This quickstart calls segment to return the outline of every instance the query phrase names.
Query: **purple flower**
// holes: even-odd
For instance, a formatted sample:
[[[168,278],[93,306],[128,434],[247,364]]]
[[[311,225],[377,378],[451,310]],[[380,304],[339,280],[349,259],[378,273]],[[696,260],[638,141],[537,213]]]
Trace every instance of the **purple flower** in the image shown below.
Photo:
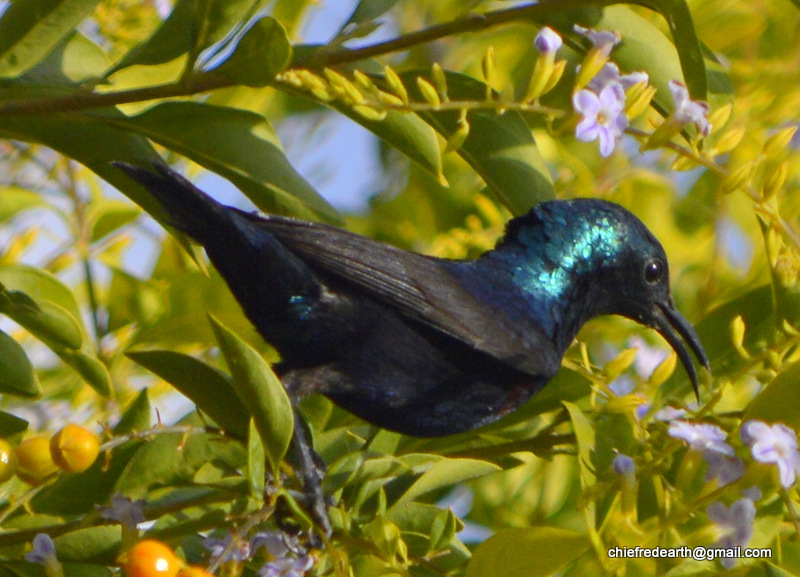
[[[33,549],[24,555],[25,560],[32,563],[36,563],[44,565],[56,562],[56,548],[50,536],[45,533],[39,533],[33,538]]]
[[[690,99],[687,87],[682,83],[675,80],[671,80],[668,85],[675,105],[676,110],[673,116],[679,124],[687,124],[694,123],[699,133],[706,137],[710,133],[711,125],[708,120],[709,107],[705,102],[695,101]]]
[[[588,88],[598,93],[606,86],[613,83],[621,84],[622,88],[626,90],[636,84],[643,82],[649,82],[649,75],[645,72],[636,72],[629,74],[621,75],[618,66],[612,62],[607,62],[588,84]]]
[[[618,453],[614,458],[612,462],[612,467],[615,473],[620,476],[627,476],[634,475],[636,469],[634,460],[630,456],[620,453]]]
[[[606,56],[608,56],[613,48],[620,42],[620,38],[619,33],[607,31],[597,31],[585,28],[576,24],[572,27],[577,33],[589,39],[595,48]]]
[[[686,415],[686,410],[678,408],[673,407],[668,405],[656,412],[653,416],[654,420],[665,422],[670,422],[676,419],[678,419]]]
[[[268,553],[271,557],[282,557],[287,556],[292,549],[288,543],[286,535],[278,531],[273,531],[269,532],[261,532],[254,535],[250,542],[250,547],[254,556],[260,547],[265,547]]]
[[[743,441],[750,447],[753,458],[757,461],[763,463],[773,463],[778,467],[780,482],[785,489],[792,486],[800,469],[800,453],[798,453],[798,444],[797,437],[794,431],[781,423],[775,424],[771,427],[762,421],[752,420],[743,424],[740,434]]]
[[[727,433],[720,428],[714,425],[703,423],[696,424],[683,421],[675,421],[670,424],[668,431],[670,436],[687,442],[691,448],[719,453],[723,455],[734,456],[734,449],[725,441],[727,437]]]
[[[303,577],[307,571],[313,567],[314,563],[314,559],[310,555],[305,555],[297,558],[291,557],[280,557],[266,563],[257,573],[261,577]]]
[[[742,477],[745,472],[745,463],[738,457],[733,457],[714,451],[707,450],[703,452],[703,458],[708,464],[708,469],[705,476],[706,481],[716,478],[720,486],[726,485],[735,481]]]
[[[102,518],[118,522],[130,529],[135,529],[138,524],[147,521],[143,513],[143,508],[146,503],[145,499],[133,501],[133,500],[119,493],[115,493],[110,500],[110,507],[95,506]]]
[[[603,88],[599,95],[589,90],[581,90],[573,96],[573,108],[584,117],[576,128],[575,134],[577,139],[587,143],[598,139],[601,155],[606,158],[613,152],[617,139],[621,137],[628,123],[627,117],[624,113],[625,101],[624,92],[620,84],[612,84]]]
[[[748,544],[753,534],[753,523],[756,513],[755,504],[748,498],[742,498],[734,503],[728,508],[722,503],[717,501],[708,506],[706,511],[708,518],[720,528],[724,536],[718,541],[717,545],[723,548],[730,548],[738,546],[744,547]],[[736,558],[721,558],[720,561],[725,568],[730,569],[736,564]]]
[[[235,562],[244,562],[252,557],[251,545],[246,541],[237,541],[231,546],[234,537],[231,533],[227,533],[224,539],[210,538],[204,538],[203,545],[210,553],[212,558],[218,558],[222,557],[222,562],[234,561]]]
[[[759,501],[762,497],[762,492],[759,487],[755,485],[741,491],[742,495],[747,498],[754,502]]]
[[[620,453],[618,453],[614,458],[612,462],[612,468],[616,475],[618,475],[622,482],[623,487],[630,488],[635,487],[636,479],[636,468],[634,460],[630,456]]]
[[[562,46],[563,42],[561,36],[549,27],[543,27],[534,39],[534,45],[538,51],[544,54],[549,54],[554,53]]]

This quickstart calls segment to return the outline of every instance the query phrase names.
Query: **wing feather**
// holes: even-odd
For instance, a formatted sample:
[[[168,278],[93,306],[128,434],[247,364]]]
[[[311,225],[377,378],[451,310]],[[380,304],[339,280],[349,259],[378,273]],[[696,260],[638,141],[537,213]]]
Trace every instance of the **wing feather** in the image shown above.
[[[534,323],[521,323],[510,318],[503,309],[479,299],[463,288],[453,275],[440,264],[442,260],[409,252],[336,227],[271,215],[264,217],[247,213],[241,213],[271,233],[287,248],[314,269],[347,283],[373,298],[398,310],[403,314],[438,330],[478,350],[532,375],[552,374],[559,368],[560,360],[554,345]]]

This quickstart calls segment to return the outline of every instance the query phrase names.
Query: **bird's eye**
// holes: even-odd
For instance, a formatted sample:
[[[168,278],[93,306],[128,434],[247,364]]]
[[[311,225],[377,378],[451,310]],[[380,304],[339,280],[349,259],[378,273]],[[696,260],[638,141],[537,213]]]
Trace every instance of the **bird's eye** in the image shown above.
[[[661,260],[657,259],[654,259],[647,262],[645,266],[644,273],[645,279],[647,282],[652,284],[661,280],[664,274],[664,266]]]

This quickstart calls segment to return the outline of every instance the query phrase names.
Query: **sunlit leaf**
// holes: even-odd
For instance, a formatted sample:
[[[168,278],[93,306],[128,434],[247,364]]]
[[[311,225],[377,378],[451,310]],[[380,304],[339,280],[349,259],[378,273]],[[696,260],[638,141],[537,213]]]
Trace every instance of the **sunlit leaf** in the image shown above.
[[[51,301],[43,300],[36,301],[20,291],[4,291],[0,285],[0,313],[4,314],[25,328],[32,334],[53,348],[80,349],[84,338],[83,329],[75,317],[68,312],[65,308]]]
[[[145,496],[149,490],[156,487],[188,483],[192,481],[196,472],[207,463],[212,461],[226,467],[232,471],[246,465],[246,454],[244,446],[238,441],[212,434],[190,434],[185,436],[176,433],[159,435],[139,448],[129,462],[114,486],[114,490],[133,498]]]
[[[469,459],[442,459],[433,463],[400,498],[394,506],[397,507],[422,495],[434,490],[486,475],[501,470],[498,466],[488,462]]]
[[[20,433],[24,432],[28,427],[28,423],[27,421],[12,414],[0,410],[0,438],[6,439]]]
[[[93,202],[91,209],[91,217],[92,223],[91,240],[96,241],[114,232],[137,219],[141,214],[140,210],[128,202],[118,201],[113,201],[104,199]]]
[[[125,119],[115,119],[113,123],[131,129],[170,149],[182,154],[231,181],[262,210],[267,212],[338,221],[338,214],[291,165],[280,147],[273,130],[263,117],[248,111],[189,102],[167,102],[153,107],[138,115]],[[123,188],[131,189],[131,182]]]
[[[291,58],[291,47],[285,30],[279,22],[269,17],[263,17],[257,21],[247,30],[239,41],[233,52],[217,70],[244,85],[252,87],[263,87],[270,83],[276,75],[287,66]]]
[[[39,195],[32,191],[15,186],[0,186],[0,222],[4,221],[15,216],[20,213],[34,208],[46,206]]]
[[[166,63],[192,51],[198,54],[215,43],[223,40],[242,20],[255,13],[263,3],[261,0],[210,0],[199,3],[195,0],[178,0],[167,18],[149,39],[129,52],[110,72],[115,72],[125,67],[136,65],[153,65]]]
[[[120,435],[133,432],[147,430],[151,425],[151,406],[147,389],[142,389],[127,406],[113,429],[114,435]]]
[[[265,488],[266,472],[265,466],[266,456],[263,443],[256,427],[253,419],[250,419],[247,439],[248,443],[247,477],[250,489],[251,495],[259,498],[263,497]]]
[[[753,419],[761,420],[768,423],[782,422],[796,431],[800,430],[800,413],[792,403],[786,401],[797,397],[800,392],[800,361],[782,370],[751,402],[742,418],[742,422]]]
[[[499,577],[505,575],[524,575],[528,577],[546,577],[552,575],[589,548],[590,544],[589,538],[585,535],[564,529],[553,527],[533,527],[525,528],[502,529],[476,549],[470,562],[467,567],[466,577]]]
[[[0,18],[0,77],[9,77],[18,76],[33,67],[40,61],[65,37],[71,34],[75,28],[94,8],[100,0],[27,0],[12,3]]]
[[[287,393],[280,381],[260,355],[231,331],[212,318],[212,326],[233,378],[232,383],[239,397],[254,420],[261,437],[272,472],[277,475],[280,464],[288,449],[294,430],[294,418],[292,406]]]
[[[595,432],[590,421],[577,405],[565,401],[563,404],[569,413],[572,423],[577,442],[578,452],[581,473],[582,487],[589,487],[595,483],[596,477],[592,459],[595,448]]]
[[[247,439],[247,424],[249,420],[248,410],[240,400],[228,377],[217,369],[190,356],[171,351],[150,350],[126,353],[129,358],[156,374],[171,384],[191,400],[223,429],[240,439]]]
[[[24,350],[14,339],[4,332],[0,331],[0,380],[0,393],[25,397],[36,397],[42,392],[33,370],[33,367]]]

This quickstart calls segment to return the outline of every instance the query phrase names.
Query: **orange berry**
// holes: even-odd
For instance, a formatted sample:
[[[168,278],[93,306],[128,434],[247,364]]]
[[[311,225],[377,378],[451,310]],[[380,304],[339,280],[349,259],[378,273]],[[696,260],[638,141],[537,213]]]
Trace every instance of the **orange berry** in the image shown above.
[[[183,569],[179,572],[177,577],[215,577],[207,571],[204,567],[197,565],[193,565]]]
[[[13,477],[17,470],[17,457],[15,452],[11,445],[4,439],[0,439],[0,483],[4,482]]]
[[[25,439],[15,450],[18,462],[17,476],[24,481],[32,485],[39,485],[44,479],[58,471],[58,467],[53,461],[51,456],[49,447],[50,443],[48,438],[42,436]]]
[[[181,568],[182,563],[169,546],[157,540],[147,539],[137,543],[130,549],[119,557],[119,561],[127,577],[176,577]]]
[[[50,450],[53,461],[63,470],[72,473],[78,473],[87,470],[94,462],[99,454],[99,440],[95,435],[83,427],[73,424],[68,424],[52,437],[50,441]]]

